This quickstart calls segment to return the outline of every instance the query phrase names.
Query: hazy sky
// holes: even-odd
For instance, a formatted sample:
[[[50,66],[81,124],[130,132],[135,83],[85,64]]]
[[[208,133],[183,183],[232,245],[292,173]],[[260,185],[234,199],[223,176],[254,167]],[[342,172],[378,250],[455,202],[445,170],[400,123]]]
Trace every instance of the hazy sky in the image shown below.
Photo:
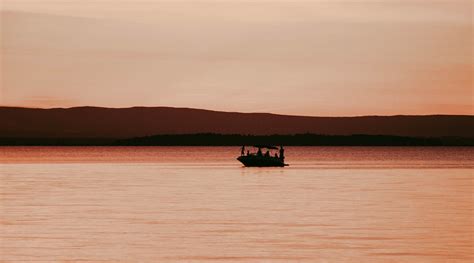
[[[215,1],[49,0],[1,0],[1,61],[0,104],[34,107],[65,107],[86,105],[116,107],[143,106],[171,106],[233,111],[335,116],[413,114],[473,114],[473,2],[469,0],[421,1],[408,0],[284,1],[249,1],[227,0]]]

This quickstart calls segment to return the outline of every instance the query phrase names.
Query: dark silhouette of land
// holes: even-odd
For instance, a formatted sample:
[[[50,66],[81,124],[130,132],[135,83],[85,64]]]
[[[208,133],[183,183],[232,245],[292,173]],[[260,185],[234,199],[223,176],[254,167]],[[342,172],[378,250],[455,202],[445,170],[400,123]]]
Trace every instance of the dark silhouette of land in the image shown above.
[[[15,143],[22,139],[34,140],[38,141],[45,140],[53,141],[58,145],[71,143],[75,140],[83,144],[93,141],[98,142],[155,135],[191,134],[202,133],[267,135],[278,134],[302,134],[306,133],[332,135],[351,135],[355,134],[401,136],[406,137],[458,137],[469,138],[474,137],[474,116],[458,115],[402,116],[325,117],[290,116],[264,113],[246,113],[224,112],[183,108],[155,107],[114,108],[80,107],[64,109],[39,109],[8,107],[0,107],[0,137],[4,142]]]
[[[306,134],[284,135],[262,135],[258,136],[252,135],[233,135],[211,134],[185,134],[181,135],[159,135],[127,139],[119,140],[113,143],[115,145],[138,146],[228,146],[257,145],[261,144],[268,145],[307,146],[474,146],[474,138],[445,137],[435,138],[412,137],[381,135],[328,135]]]
[[[474,138],[456,137],[414,137],[383,135],[329,135],[307,134],[283,135],[252,135],[220,134],[205,133],[201,134],[188,134],[160,135],[140,137],[126,139],[94,138],[0,138],[0,145],[7,146],[229,146],[258,145],[262,144],[269,145],[302,146],[474,146]]]

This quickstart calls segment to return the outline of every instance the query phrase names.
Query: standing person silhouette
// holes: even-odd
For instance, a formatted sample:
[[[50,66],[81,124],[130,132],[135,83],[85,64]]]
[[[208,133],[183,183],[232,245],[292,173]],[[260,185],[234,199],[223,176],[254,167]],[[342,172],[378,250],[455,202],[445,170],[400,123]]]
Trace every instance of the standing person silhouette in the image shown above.
[[[280,146],[280,151],[279,149],[280,156],[279,157],[282,162],[283,162],[285,157],[284,156],[284,150],[283,146]]]
[[[242,146],[241,151],[241,156],[243,156],[245,152],[245,146]]]

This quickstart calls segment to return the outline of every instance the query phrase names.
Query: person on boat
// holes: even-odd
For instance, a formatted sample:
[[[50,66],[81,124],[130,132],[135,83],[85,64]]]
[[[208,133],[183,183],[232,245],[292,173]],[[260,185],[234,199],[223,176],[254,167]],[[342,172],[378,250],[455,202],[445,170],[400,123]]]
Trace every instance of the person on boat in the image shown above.
[[[280,146],[280,151],[279,149],[280,156],[279,157],[281,161],[284,161],[284,157],[285,159],[284,154],[284,150],[283,146]]]
[[[250,154],[250,151],[248,149],[247,151],[247,156],[251,155]]]
[[[270,157],[270,153],[268,149],[265,154],[265,157]]]
[[[245,146],[242,146],[241,151],[241,156],[243,156],[245,152]]]
[[[259,149],[258,147],[257,156],[262,156],[262,152],[260,147]]]
[[[275,156],[273,157],[278,159],[279,158],[277,153],[276,153],[273,155]]]

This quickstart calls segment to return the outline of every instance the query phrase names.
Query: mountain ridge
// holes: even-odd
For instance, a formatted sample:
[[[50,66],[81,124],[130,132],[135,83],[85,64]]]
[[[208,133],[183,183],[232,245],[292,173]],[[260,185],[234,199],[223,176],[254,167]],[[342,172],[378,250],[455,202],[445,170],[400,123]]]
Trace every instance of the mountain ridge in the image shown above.
[[[287,115],[257,112],[253,113],[230,112],[178,107],[146,107],[112,108],[88,106],[65,108],[31,108],[0,106],[0,137],[11,138],[126,138],[164,134],[216,133],[225,134],[250,134],[259,135],[282,134],[296,134],[307,133],[333,135],[349,135],[353,134],[437,137],[449,136],[458,137],[474,137],[474,115],[400,115],[382,116],[378,115],[342,117],[308,116]]]
[[[280,116],[295,117],[327,118],[348,118],[371,117],[415,117],[438,116],[446,116],[469,117],[474,117],[474,115],[462,114],[444,114],[440,113],[426,114],[405,114],[383,115],[360,115],[338,116],[327,116],[307,115],[285,114],[281,113],[261,112],[246,112],[230,111],[218,110],[184,107],[162,106],[141,106],[119,107],[88,106],[57,107],[44,108],[38,107],[7,106],[0,106],[0,110],[3,109],[21,109],[44,110],[62,110],[85,109],[118,109],[122,110],[131,109],[172,109],[193,110],[209,112],[229,113],[246,114],[264,114]]]

